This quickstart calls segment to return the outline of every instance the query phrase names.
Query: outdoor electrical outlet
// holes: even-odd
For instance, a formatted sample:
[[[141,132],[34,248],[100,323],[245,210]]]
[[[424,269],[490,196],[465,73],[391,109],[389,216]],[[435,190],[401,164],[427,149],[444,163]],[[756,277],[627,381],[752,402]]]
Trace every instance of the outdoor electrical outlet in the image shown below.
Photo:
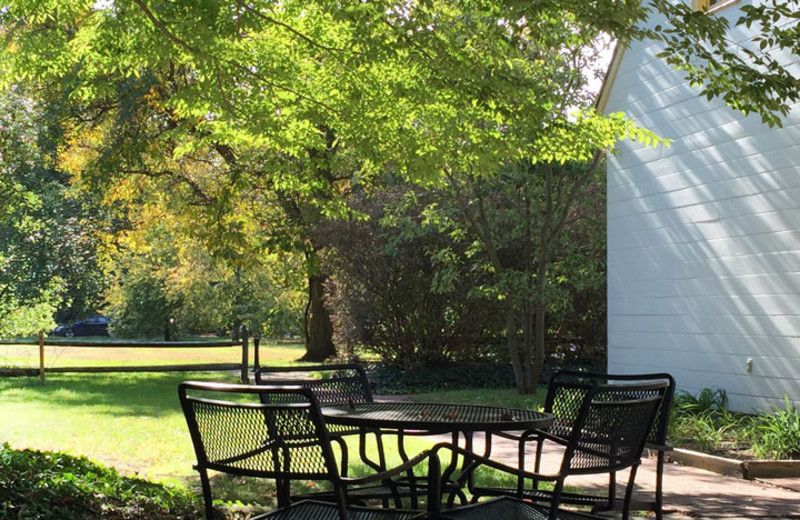
[[[752,358],[748,358],[746,364],[747,371],[748,373],[752,373],[753,365],[753,360]]]

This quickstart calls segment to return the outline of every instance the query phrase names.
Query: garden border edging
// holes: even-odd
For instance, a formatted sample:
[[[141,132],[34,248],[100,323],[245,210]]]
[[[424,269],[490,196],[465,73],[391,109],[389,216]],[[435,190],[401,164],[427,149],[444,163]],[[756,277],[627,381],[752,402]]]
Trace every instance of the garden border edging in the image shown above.
[[[743,461],[721,457],[691,450],[676,448],[669,453],[672,459],[680,463],[721,474],[746,479],[795,478],[800,477],[800,460],[761,460]]]

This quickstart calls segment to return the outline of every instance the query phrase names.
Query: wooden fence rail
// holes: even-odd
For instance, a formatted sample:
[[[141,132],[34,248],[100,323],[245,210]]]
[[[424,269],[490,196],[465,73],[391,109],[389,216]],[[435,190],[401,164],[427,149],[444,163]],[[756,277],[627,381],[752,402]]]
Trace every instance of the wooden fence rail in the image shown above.
[[[39,368],[0,368],[0,376],[34,376],[38,374],[41,380],[45,381],[45,372],[58,373],[88,373],[186,371],[225,371],[240,370],[240,378],[243,383],[249,383],[249,337],[247,330],[243,328],[240,341],[101,341],[61,340],[46,338],[43,331],[39,333],[38,339],[26,340],[0,340],[0,348],[4,345],[39,345]],[[220,348],[241,346],[241,363],[218,363],[166,365],[75,367],[45,367],[45,346],[104,348]],[[256,336],[253,341],[254,349],[254,369],[258,369],[260,338]]]

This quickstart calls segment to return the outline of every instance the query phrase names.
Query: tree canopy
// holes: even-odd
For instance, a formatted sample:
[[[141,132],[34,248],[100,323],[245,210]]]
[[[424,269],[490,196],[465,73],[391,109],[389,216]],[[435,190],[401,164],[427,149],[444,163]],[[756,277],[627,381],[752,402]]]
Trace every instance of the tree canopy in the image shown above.
[[[45,105],[30,98],[24,90],[13,89],[0,98],[0,336],[31,334],[42,328],[49,329],[53,324],[54,311],[65,308],[77,313],[94,310],[103,285],[97,269],[103,249],[96,232],[103,226],[103,214],[92,197],[77,197],[68,175],[59,169],[54,158],[58,144],[58,132]]]
[[[23,85],[55,102],[61,138],[57,162],[78,182],[103,188],[107,203],[135,203],[140,194],[130,177],[147,177],[177,201],[195,237],[232,265],[242,265],[263,249],[303,252],[307,257],[309,280],[325,278],[315,270],[320,243],[312,229],[315,223],[334,218],[360,218],[347,204],[348,195],[374,187],[387,173],[427,186],[440,186],[457,177],[487,178],[512,165],[544,165],[530,173],[551,171],[547,165],[594,164],[620,140],[635,139],[654,145],[660,138],[618,114],[597,114],[585,86],[602,40],[654,39],[664,44],[663,58],[683,71],[708,97],[720,97],[737,110],[759,113],[766,124],[780,124],[780,118],[800,96],[797,80],[790,68],[769,56],[776,45],[798,52],[798,24],[771,24],[778,19],[797,20],[798,0],[767,0],[742,7],[738,24],[759,27],[756,40],[734,45],[726,37],[729,21],[694,11],[687,3],[664,0],[500,0],[339,1],[143,0],[8,0],[0,10],[0,28],[6,44],[0,51],[1,87]]]
[[[343,4],[332,2],[116,1],[102,2],[75,1],[9,2],[2,19],[8,43],[1,62],[8,82],[30,82],[59,89],[81,116],[73,123],[87,141],[87,128],[106,145],[106,156],[90,157],[99,162],[115,150],[118,171],[136,171],[137,162],[180,163],[214,151],[213,161],[226,162],[231,175],[266,175],[276,188],[307,191],[321,169],[358,180],[389,167],[417,179],[437,178],[444,168],[490,172],[497,163],[518,158],[547,160],[561,157],[571,134],[580,133],[597,148],[635,131],[623,119],[607,119],[600,129],[595,113],[569,120],[562,103],[564,91],[581,73],[570,61],[577,43],[589,44],[600,32],[618,24],[627,30],[641,11],[616,2],[536,2],[378,2]],[[126,131],[148,138],[125,153],[112,145],[130,137]],[[269,161],[254,170],[240,165],[261,158]],[[569,152],[575,159],[587,157],[586,145]],[[133,122],[146,109],[154,119]]]

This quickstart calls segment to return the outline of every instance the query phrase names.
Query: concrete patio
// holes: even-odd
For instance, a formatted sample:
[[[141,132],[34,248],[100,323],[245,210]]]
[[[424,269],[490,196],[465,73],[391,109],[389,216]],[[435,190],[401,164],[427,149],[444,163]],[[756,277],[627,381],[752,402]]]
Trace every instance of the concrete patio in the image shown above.
[[[667,518],[677,520],[681,518],[800,518],[800,479],[779,479],[758,481],[739,479],[675,463],[668,463],[665,468],[664,479],[664,511]],[[655,490],[655,458],[644,459],[636,478],[637,490],[634,498],[649,499]],[[493,457],[512,465],[516,464],[516,444],[496,438],[493,447]],[[571,486],[602,489],[607,484],[607,476],[577,476],[567,481]],[[545,452],[545,469],[555,469],[560,460],[560,455],[555,448]],[[627,476],[627,472],[619,480],[618,493],[622,493]],[[477,439],[476,446],[483,447],[482,440]]]

